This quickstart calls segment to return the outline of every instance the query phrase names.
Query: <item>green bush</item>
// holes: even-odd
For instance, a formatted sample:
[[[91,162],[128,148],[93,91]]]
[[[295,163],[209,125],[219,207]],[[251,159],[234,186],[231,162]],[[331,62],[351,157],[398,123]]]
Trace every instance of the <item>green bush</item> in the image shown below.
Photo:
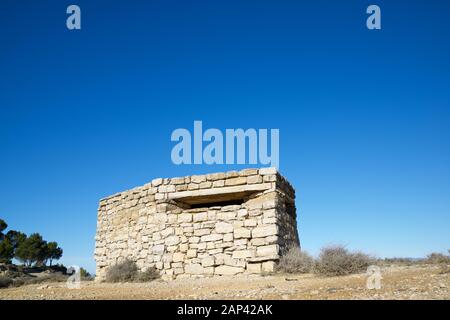
[[[314,269],[316,273],[328,276],[332,276],[347,275],[357,273],[365,272],[370,265],[374,263],[374,259],[368,255],[360,252],[349,252],[344,246],[330,246],[321,249],[321,253]]]
[[[307,273],[312,271],[314,266],[314,260],[307,252],[301,251],[300,247],[296,246],[290,246],[286,251],[281,257],[277,265],[277,270],[281,272],[290,273]]]
[[[128,259],[111,267],[107,270],[106,278],[106,282],[144,282],[151,281],[159,277],[158,271],[154,268],[150,268],[144,272],[139,272],[136,263]]]

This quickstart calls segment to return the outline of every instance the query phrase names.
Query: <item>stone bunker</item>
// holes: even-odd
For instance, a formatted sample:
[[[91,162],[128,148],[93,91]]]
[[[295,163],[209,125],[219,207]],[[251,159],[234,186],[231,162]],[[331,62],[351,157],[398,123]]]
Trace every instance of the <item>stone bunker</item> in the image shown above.
[[[275,168],[262,168],[192,176],[160,179],[154,179],[151,183],[101,199],[98,210],[95,256],[97,280],[104,280],[108,267],[127,259],[135,261],[139,269],[143,271],[150,267],[156,267],[164,279],[173,279],[179,277],[227,275],[245,273],[272,272],[277,261],[290,245],[299,245],[296,220],[295,191],[288,181],[279,174]]]

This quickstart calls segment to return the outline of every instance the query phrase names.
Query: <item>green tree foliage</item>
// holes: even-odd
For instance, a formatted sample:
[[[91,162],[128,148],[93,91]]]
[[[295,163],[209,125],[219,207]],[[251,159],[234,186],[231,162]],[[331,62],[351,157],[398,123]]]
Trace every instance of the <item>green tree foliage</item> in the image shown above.
[[[14,255],[14,249],[13,245],[5,235],[3,232],[8,226],[6,222],[4,220],[0,219],[0,263],[10,263]]]
[[[63,251],[58,245],[57,242],[49,242],[47,245],[47,251],[46,260],[49,260],[50,264],[51,267],[53,260],[58,260],[62,257]]]
[[[14,256],[14,248],[11,242],[6,238],[4,238],[4,239],[0,241],[0,263],[4,263],[6,264],[11,263],[11,261]]]
[[[10,241],[14,248],[15,251],[19,245],[19,244],[26,240],[27,236],[23,233],[18,231],[12,230],[11,230],[7,232],[6,237]]]
[[[3,232],[7,227],[8,226],[6,222],[4,220],[0,219],[0,241],[4,239],[4,236]]]
[[[25,265],[30,266],[41,261],[43,256],[46,249],[46,243],[38,233],[32,234],[22,242],[18,246],[15,253],[15,257],[20,261],[24,263]]]
[[[63,252],[56,242],[51,242],[47,243],[40,234],[34,233],[24,240],[25,241],[20,242],[15,252],[15,257],[26,265],[29,266],[35,265],[42,266],[47,264],[47,261],[53,262],[53,260],[57,260],[61,258]]]
[[[4,231],[8,226],[4,220],[0,219],[0,263],[11,263],[11,259],[15,258],[28,266],[36,265],[43,266],[50,262],[50,266],[54,260],[58,260],[62,257],[63,251],[58,245],[57,242],[48,242],[44,240],[40,234],[36,233],[32,234],[28,237],[24,233],[10,229],[5,235]]]

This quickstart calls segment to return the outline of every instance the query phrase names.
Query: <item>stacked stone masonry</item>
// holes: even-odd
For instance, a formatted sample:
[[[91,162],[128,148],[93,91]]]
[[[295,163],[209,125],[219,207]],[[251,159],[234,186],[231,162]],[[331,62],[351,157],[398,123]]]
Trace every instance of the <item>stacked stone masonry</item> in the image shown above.
[[[97,280],[104,280],[108,268],[126,259],[135,261],[139,269],[143,271],[150,267],[156,267],[164,279],[173,279],[178,277],[232,275],[243,273],[255,273],[272,272],[277,262],[287,247],[299,244],[296,221],[295,192],[291,185],[273,168],[263,168],[166,179],[159,178],[143,186],[113,195],[100,201],[98,213],[95,255]]]

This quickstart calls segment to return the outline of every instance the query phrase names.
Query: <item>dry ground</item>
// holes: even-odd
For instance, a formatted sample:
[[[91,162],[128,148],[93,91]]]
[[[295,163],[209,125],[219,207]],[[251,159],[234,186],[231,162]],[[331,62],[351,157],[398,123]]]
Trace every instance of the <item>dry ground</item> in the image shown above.
[[[445,299],[450,300],[450,273],[441,273],[442,268],[438,266],[392,266],[382,267],[382,288],[378,290],[367,290],[366,285],[367,274],[336,277],[321,277],[309,274],[301,275],[285,275],[279,274],[267,276],[251,276],[187,279],[176,280],[168,282],[157,280],[150,283],[140,284],[135,283],[115,284],[88,282],[82,282],[81,290],[67,289],[64,283],[54,283],[34,285],[29,285],[17,288],[0,289],[0,299],[169,299]]]

